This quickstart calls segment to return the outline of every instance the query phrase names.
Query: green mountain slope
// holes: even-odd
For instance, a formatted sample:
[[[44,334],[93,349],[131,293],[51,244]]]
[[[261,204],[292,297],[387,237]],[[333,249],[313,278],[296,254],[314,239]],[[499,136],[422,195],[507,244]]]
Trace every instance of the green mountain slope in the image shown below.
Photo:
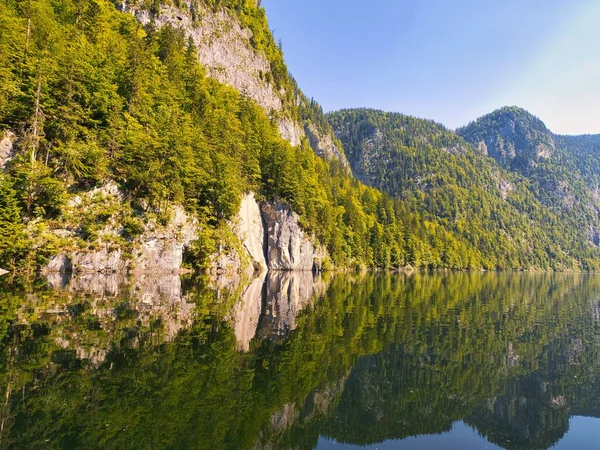
[[[343,145],[354,172],[362,181],[391,195],[406,200],[413,211],[418,211],[426,220],[442,224],[454,234],[468,241],[470,247],[478,253],[487,268],[591,269],[596,267],[599,251],[589,238],[588,221],[580,211],[575,214],[566,214],[547,200],[548,195],[533,178],[528,177],[528,170],[518,171],[511,168],[527,158],[543,158],[528,147],[526,151],[520,151],[519,142],[528,139],[545,152],[551,152],[550,144],[554,145],[553,136],[544,133],[545,127],[538,121],[511,129],[513,142],[495,146],[490,153],[497,156],[497,161],[483,154],[468,142],[484,147],[465,133],[467,140],[455,133],[433,122],[393,113],[364,109],[340,111],[327,115]],[[498,127],[504,129],[505,123],[499,123]]]
[[[25,4],[14,0],[0,0],[0,133],[9,157],[3,157],[0,184],[3,193],[1,223],[0,246],[0,266],[33,271],[54,255],[67,251],[106,251],[130,256],[149,223],[159,231],[161,226],[169,223],[174,206],[181,204],[198,225],[198,238],[185,259],[197,267],[206,267],[217,250],[237,246],[227,223],[236,215],[243,192],[255,191],[260,199],[284,199],[299,214],[302,227],[325,247],[333,264],[344,267],[376,267],[423,266],[480,267],[480,257],[470,254],[465,239],[456,238],[441,225],[424,222],[418,214],[411,214],[405,202],[393,200],[353,178],[336,158],[329,162],[316,156],[307,138],[300,138],[298,145],[291,145],[297,119],[325,136],[331,129],[317,104],[302,96],[299,107],[292,92],[299,90],[283,64],[283,56],[268,28],[264,11],[251,1],[136,4],[134,10],[103,0],[34,0]],[[212,48],[215,39],[235,29],[245,40],[231,44],[244,56],[267,70],[248,77],[257,95],[250,95],[220,81],[218,77],[232,68],[200,65],[201,55],[223,56]],[[204,16],[218,22],[210,39],[195,39],[202,30],[193,25]],[[449,248],[463,256],[454,260],[446,256]],[[110,202],[103,192],[118,190]],[[267,110],[271,102],[280,110]],[[289,140],[281,137],[288,130]]]
[[[522,175],[527,178],[529,190],[542,203],[552,210],[566,223],[564,227],[577,229],[582,235],[582,240],[598,245],[600,225],[598,218],[600,204],[598,200],[597,189],[600,182],[600,136],[562,136],[553,134],[542,121],[523,109],[516,107],[506,107],[480,118],[456,132],[482,151],[488,154],[508,170]]]
[[[182,206],[197,230],[197,239],[183,257],[194,268],[207,268],[220,252],[240,249],[240,239],[231,232],[244,194],[252,191],[260,201],[283,200],[300,216],[300,226],[326,251],[329,261],[337,267],[399,267],[586,270],[598,267],[597,229],[587,202],[584,215],[557,207],[530,174],[500,166],[471,147],[463,138],[431,122],[363,110],[326,117],[317,102],[305,96],[287,70],[281,48],[275,43],[262,8],[251,0],[126,2],[116,4],[107,0],[34,0],[24,3],[13,0],[0,0],[0,230],[0,267],[34,271],[55,255],[77,252],[132,258],[136,250],[167,228],[177,238],[171,219]],[[579,150],[574,163],[586,168],[596,141],[579,137],[573,146]],[[596,176],[581,169],[583,187],[592,185]],[[349,174],[346,152],[356,176]]]

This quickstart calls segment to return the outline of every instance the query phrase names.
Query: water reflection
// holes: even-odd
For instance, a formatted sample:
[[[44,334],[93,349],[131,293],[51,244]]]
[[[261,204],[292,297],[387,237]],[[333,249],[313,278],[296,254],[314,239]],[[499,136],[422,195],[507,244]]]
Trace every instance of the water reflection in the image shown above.
[[[315,276],[309,273],[280,273],[243,281],[238,279],[207,282],[174,276],[125,279],[118,276],[54,277],[29,285],[0,287],[1,387],[0,445],[4,448],[155,448],[310,449],[335,442],[362,445],[411,438],[411,443],[429,449],[425,435],[438,435],[435,441],[453,443],[457,429],[473,427],[484,439],[505,449],[546,449],[561,440],[574,416],[600,417],[600,333],[599,322],[600,276],[543,274],[448,274]]]

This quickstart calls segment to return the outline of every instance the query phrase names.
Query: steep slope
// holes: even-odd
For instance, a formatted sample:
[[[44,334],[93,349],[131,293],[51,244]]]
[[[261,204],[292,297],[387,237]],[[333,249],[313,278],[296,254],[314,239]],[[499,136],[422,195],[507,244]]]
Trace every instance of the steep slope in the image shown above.
[[[295,81],[289,74],[283,58],[281,47],[277,45],[269,29],[264,9],[257,6],[257,2],[252,0],[180,1],[161,0],[153,2],[151,7],[142,2],[128,0],[116,5],[120,10],[134,15],[142,25],[160,28],[167,26],[181,31],[185,37],[194,43],[200,63],[207,69],[207,74],[224,84],[230,85],[247,97],[255,101],[277,124],[282,137],[295,147],[305,138],[318,155],[329,160],[337,159],[345,163],[344,151],[331,140],[336,138],[326,125],[320,126],[318,115],[319,106],[305,97]]]
[[[395,201],[353,179],[344,167],[343,152],[317,104],[303,96],[289,74],[268,27],[264,11],[251,1],[162,2],[117,5],[107,0],[34,0],[25,4],[12,0],[0,0],[0,129],[2,140],[0,226],[0,264],[9,269],[32,270],[45,265],[48,269],[125,270],[144,260],[143,269],[177,270],[181,261],[195,268],[237,268],[247,256],[242,241],[249,236],[235,235],[242,197],[253,192],[264,211],[270,208],[298,234],[275,237],[276,245],[326,249],[325,266],[364,267],[441,266],[449,263],[440,256],[454,238],[441,226],[424,227],[419,217],[410,214],[403,202]],[[314,135],[309,138],[294,139],[305,127]],[[325,159],[316,156],[311,143]],[[418,236],[409,229],[424,230]],[[473,263],[465,259],[460,268]],[[300,132],[286,134],[292,127]],[[308,237],[310,244],[296,238]]]
[[[483,153],[489,155],[505,168],[526,172],[533,169],[540,163],[552,157],[557,151],[554,136],[540,119],[517,107],[505,107],[476,120],[466,127],[457,130],[457,134],[473,144]]]
[[[588,235],[584,238],[598,245],[600,241],[600,222],[598,218],[600,207],[597,190],[600,182],[600,136],[562,136],[553,134],[542,121],[528,112],[518,107],[505,107],[480,118],[456,132],[482,151],[488,154],[504,167],[527,178],[529,190],[538,200],[551,209],[571,226]]]
[[[253,0],[114,2],[106,0],[33,0],[25,4],[14,0],[0,0],[0,192],[0,264],[4,268],[33,270],[42,266],[64,269],[125,270],[140,262],[143,270],[178,270],[182,262],[194,268],[238,268],[243,265],[265,266],[248,252],[250,231],[240,232],[242,198],[256,197],[252,208],[271,230],[286,229],[285,236],[262,238],[278,246],[312,250],[293,258],[308,267],[312,258],[317,266],[368,267],[535,268],[574,269],[595,267],[596,254],[588,254],[578,234],[558,232],[564,223],[529,197],[513,176],[491,165],[457,136],[428,122],[399,151],[409,150],[402,164],[409,179],[393,176],[397,166],[383,157],[389,176],[367,167],[375,159],[369,157],[360,178],[395,195],[395,200],[351,176],[342,145],[317,102],[304,96],[286,68],[281,50],[269,30],[264,10]],[[295,264],[276,264],[277,268],[293,269]],[[288,255],[277,248],[268,254]],[[530,223],[543,224],[546,232]]]
[[[459,135],[433,122],[393,113],[364,109],[331,112],[328,117],[344,146],[354,173],[362,181],[391,195],[406,200],[412,209],[422,214],[429,221],[442,224],[455,234],[463,237],[471,247],[478,250],[488,268],[544,268],[565,269],[594,267],[599,251],[589,240],[588,228],[580,223],[581,217],[564,214],[544,201],[544,197],[526,176],[527,171],[519,172],[509,170],[512,164],[527,157],[541,159],[554,152],[553,137],[543,134],[544,127],[539,124],[531,130],[516,124],[513,141],[497,145],[491,152],[498,156],[500,164],[475,149]],[[530,140],[539,144],[522,152],[515,143],[525,139],[527,132],[531,132]],[[483,140],[473,143],[481,147],[493,147]]]

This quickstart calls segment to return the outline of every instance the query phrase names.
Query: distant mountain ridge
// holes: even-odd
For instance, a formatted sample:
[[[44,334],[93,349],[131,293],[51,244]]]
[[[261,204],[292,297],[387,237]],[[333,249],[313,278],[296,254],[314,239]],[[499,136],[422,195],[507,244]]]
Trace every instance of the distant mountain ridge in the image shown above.
[[[338,137],[342,142],[354,174],[362,181],[393,196],[407,200],[413,209],[420,212],[429,220],[442,223],[477,247],[486,249],[485,254],[492,254],[499,267],[526,267],[530,264],[539,267],[541,254],[533,248],[543,248],[551,256],[544,262],[555,268],[567,268],[573,262],[575,267],[589,264],[588,255],[597,254],[600,241],[598,190],[600,183],[600,136],[562,136],[553,134],[540,119],[519,107],[505,107],[472,122],[466,126],[454,131],[434,122],[400,114],[368,109],[348,109],[330,113],[328,117]]]
[[[600,204],[598,193],[600,182],[600,135],[565,136],[552,133],[541,120],[521,108],[515,107],[505,107],[484,116],[464,127],[457,130],[458,134],[477,148],[483,150],[504,168],[524,176],[530,183],[530,191],[545,205],[561,213],[577,217],[583,227],[587,229],[589,239],[598,244]]]

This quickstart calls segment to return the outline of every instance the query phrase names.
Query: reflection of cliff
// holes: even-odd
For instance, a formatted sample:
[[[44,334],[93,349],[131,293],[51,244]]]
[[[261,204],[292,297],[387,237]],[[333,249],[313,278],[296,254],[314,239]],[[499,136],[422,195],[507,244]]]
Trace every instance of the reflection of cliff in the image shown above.
[[[238,349],[244,351],[248,351],[250,347],[250,341],[255,337],[262,308],[264,286],[266,275],[263,271],[263,274],[252,281],[243,293],[240,299],[235,305],[231,313],[232,321],[234,324],[235,334],[238,344]]]
[[[322,277],[309,272],[279,272],[268,277],[266,281],[266,293],[263,314],[259,333],[260,337],[281,338],[285,338],[289,332],[296,329],[296,319],[300,312],[316,298],[326,293],[327,286]]]
[[[108,354],[114,346],[114,337],[122,335],[120,344],[133,349],[138,346],[142,337],[147,338],[151,335],[161,341],[172,341],[182,329],[191,326],[195,304],[189,302],[182,293],[181,279],[177,274],[149,275],[141,274],[128,279],[123,274],[83,274],[71,276],[62,274],[50,274],[47,279],[54,291],[39,297],[34,310],[22,315],[22,322],[27,323],[32,312],[47,323],[56,348],[53,359],[63,364],[71,364],[76,361],[84,361],[93,368],[104,362]]]
[[[17,448],[34,448],[47,439],[62,447],[95,448],[100,441],[106,448],[136,448],[313,449],[321,435],[343,442],[366,443],[446,430],[458,419],[473,425],[490,440],[509,448],[508,440],[528,449],[544,448],[563,434],[565,419],[574,414],[599,415],[600,331],[592,316],[592,298],[600,298],[600,278],[571,275],[442,274],[335,276],[330,282],[294,277],[284,273],[275,278],[254,280],[248,287],[207,289],[201,284],[184,279],[184,290],[176,282],[164,281],[159,289],[150,279],[135,281],[115,292],[113,281],[92,282],[96,294],[82,294],[72,279],[61,291],[32,292],[6,336],[1,361],[11,361],[10,370],[3,366],[0,376],[9,394],[7,432]],[[163,323],[176,317],[182,326],[172,339]],[[108,349],[107,355],[73,352],[79,348]],[[181,313],[183,304],[193,305],[193,313]]]
[[[239,349],[246,351],[250,348],[250,342],[254,337],[276,339],[283,339],[296,328],[296,318],[305,307],[311,304],[320,296],[324,295],[327,289],[327,283],[323,276],[305,271],[274,272],[272,271],[253,280],[244,291],[240,299],[233,309],[231,317],[234,326]]]

